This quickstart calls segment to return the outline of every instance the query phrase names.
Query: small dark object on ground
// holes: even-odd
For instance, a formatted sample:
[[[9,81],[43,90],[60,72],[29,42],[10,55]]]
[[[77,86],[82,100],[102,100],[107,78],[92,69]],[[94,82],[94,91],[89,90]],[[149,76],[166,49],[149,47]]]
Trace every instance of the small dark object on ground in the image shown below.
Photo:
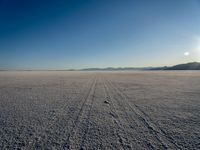
[[[109,102],[105,100],[104,102],[105,104],[109,104]]]

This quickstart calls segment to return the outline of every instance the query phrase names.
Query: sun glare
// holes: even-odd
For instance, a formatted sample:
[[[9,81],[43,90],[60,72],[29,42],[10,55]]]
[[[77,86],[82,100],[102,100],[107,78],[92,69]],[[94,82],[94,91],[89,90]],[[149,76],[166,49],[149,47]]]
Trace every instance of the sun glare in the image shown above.
[[[186,56],[189,56],[191,54],[188,52],[184,52],[185,57]]]

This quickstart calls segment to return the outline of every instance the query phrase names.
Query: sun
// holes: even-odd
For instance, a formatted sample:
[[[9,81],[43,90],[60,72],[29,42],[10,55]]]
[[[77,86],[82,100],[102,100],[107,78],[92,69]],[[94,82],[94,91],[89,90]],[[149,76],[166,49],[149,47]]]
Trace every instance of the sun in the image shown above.
[[[184,56],[189,56],[190,54],[190,52],[184,52]]]

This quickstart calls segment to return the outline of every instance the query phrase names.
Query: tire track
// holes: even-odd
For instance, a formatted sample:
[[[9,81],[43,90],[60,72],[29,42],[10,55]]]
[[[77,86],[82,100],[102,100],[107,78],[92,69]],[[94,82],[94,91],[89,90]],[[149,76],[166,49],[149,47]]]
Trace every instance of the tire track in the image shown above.
[[[108,79],[107,82],[109,85],[121,99],[123,99],[125,104],[136,114],[138,120],[148,129],[150,134],[154,134],[153,135],[157,140],[157,141],[161,143],[162,147],[165,149],[181,149],[181,147],[174,142],[173,139],[166,135],[166,132],[165,132],[153,123],[148,116],[149,115],[144,114],[138,107],[138,106],[134,104],[133,107],[130,104],[127,99],[128,99],[127,95],[122,92],[116,85],[112,85],[114,84],[110,81]]]
[[[133,130],[133,125],[142,126],[140,122],[137,121],[139,120],[137,120],[131,115],[130,114],[129,112],[128,114],[127,108],[123,102],[122,104],[123,100],[118,98],[119,97],[113,97],[116,95],[116,91],[114,91],[112,87],[111,88],[109,84],[107,80],[108,88],[108,92],[109,90],[112,94],[113,101],[114,100],[115,100],[119,108],[122,108],[122,110],[125,116],[123,116],[125,117],[121,119],[125,120],[123,121],[128,123],[128,128],[130,128],[130,130]],[[142,140],[145,145],[146,145],[148,149],[154,149],[155,145],[154,147],[153,144],[150,142],[152,141],[150,141],[144,137],[145,139]],[[131,132],[131,135],[130,135],[132,139],[135,139],[135,137]],[[144,132],[146,131],[141,130],[141,129],[139,130],[143,132],[143,135],[147,134]],[[137,145],[135,146],[134,144],[134,149]],[[138,130],[134,131],[137,132],[137,131]],[[139,147],[138,149],[140,149]]]
[[[108,87],[105,82],[105,79],[103,79],[103,84],[104,88],[105,98],[109,101],[110,105],[109,105],[111,112],[114,123],[117,125],[118,130],[116,130],[116,134],[119,142],[120,142],[121,147],[124,149],[131,149],[131,144],[128,139],[127,134],[123,127],[122,126],[122,121],[120,116],[118,115],[116,107],[114,104],[112,99],[114,98],[110,95]]]
[[[96,88],[97,82],[97,80],[94,86],[94,90],[92,95],[91,96],[91,100],[92,100],[89,108],[88,113],[86,120],[86,125],[87,125],[85,130],[84,131],[83,136],[81,138],[82,140],[80,144],[80,148],[78,149],[84,149],[82,148],[86,145],[84,145],[86,140],[86,138],[90,129],[90,123],[89,122],[91,114],[91,109],[92,111],[94,101]]]
[[[79,111],[75,119],[74,120],[73,127],[72,125],[71,131],[68,136],[64,145],[63,146],[64,149],[71,149],[74,141],[73,141],[74,139],[77,135],[77,131],[80,125],[80,124],[84,118],[84,114],[86,117],[88,123],[90,115],[90,114],[92,107],[94,99],[94,95],[96,84],[96,80],[97,80],[95,77],[94,81],[91,86],[86,96],[85,98],[84,96],[84,102],[83,102]],[[89,127],[88,125],[85,131],[85,135],[87,134]],[[86,105],[89,105],[89,110],[87,110]],[[84,112],[85,110],[85,114]]]
[[[59,110],[54,112],[53,113],[49,121],[48,120],[48,124],[44,127],[43,131],[44,129],[44,133],[45,132],[52,129],[58,122],[59,124],[59,118],[60,120],[59,114],[63,114],[64,112],[67,108],[69,104],[69,102],[68,104],[66,100],[65,103],[65,104],[61,106]],[[60,95],[59,99],[62,99],[64,85],[64,81],[60,82],[60,87],[59,85],[60,91],[59,95]],[[32,139],[30,140],[29,138],[27,148],[30,149],[34,148],[34,139]],[[87,90],[88,88],[86,87],[90,84],[92,83],[88,83],[91,81],[88,81],[86,85],[86,86],[82,87],[85,88],[80,92],[84,94]],[[82,94],[78,94],[75,98],[72,99],[81,99],[78,97],[82,96]],[[42,139],[45,141],[41,141],[45,144],[47,143],[47,139]],[[40,135],[36,138],[41,139]],[[72,86],[74,83],[73,81],[70,85]]]

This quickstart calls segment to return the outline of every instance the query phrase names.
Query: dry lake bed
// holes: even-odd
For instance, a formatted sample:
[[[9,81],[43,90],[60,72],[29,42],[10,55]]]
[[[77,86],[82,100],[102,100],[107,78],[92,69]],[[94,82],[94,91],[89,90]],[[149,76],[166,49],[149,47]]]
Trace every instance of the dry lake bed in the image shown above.
[[[75,149],[79,150],[94,149],[140,149],[200,149],[200,71],[113,71],[108,72],[60,71],[0,71],[0,149]]]

